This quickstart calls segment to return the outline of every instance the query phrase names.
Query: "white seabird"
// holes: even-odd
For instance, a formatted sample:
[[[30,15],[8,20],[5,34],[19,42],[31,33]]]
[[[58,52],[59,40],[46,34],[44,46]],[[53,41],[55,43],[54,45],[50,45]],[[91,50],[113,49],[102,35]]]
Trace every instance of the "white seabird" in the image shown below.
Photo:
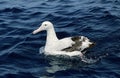
[[[44,21],[46,22],[43,22],[39,28],[33,31],[33,34],[35,34],[44,30],[48,31],[47,32],[47,37],[44,52],[45,50],[44,54],[47,55],[62,55],[75,56],[79,56],[77,55],[81,56],[84,54],[82,53],[86,51],[86,49],[87,49],[94,45],[94,43],[90,41],[87,37],[82,36],[68,37],[62,39],[58,39],[55,32],[53,24],[49,21]]]

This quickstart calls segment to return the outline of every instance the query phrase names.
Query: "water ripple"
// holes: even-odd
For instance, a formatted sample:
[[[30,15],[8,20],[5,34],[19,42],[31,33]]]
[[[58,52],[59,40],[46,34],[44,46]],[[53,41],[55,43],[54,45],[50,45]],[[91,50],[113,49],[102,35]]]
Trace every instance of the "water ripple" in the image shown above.
[[[119,7],[120,1],[118,0],[85,0],[81,1],[77,0],[76,1],[72,0],[66,1],[68,0],[45,0],[41,1],[25,0],[1,0],[0,3],[1,4],[0,11],[0,44],[1,42],[0,49],[0,77],[3,78],[19,78],[23,77],[28,78],[62,78],[66,77],[71,78],[80,78],[78,77],[86,78],[90,77],[91,78],[103,78],[101,77],[108,78],[119,78],[120,76],[119,66],[120,48],[119,50],[120,44],[119,45],[120,41],[119,35],[120,31],[120,5]],[[43,46],[45,45],[46,39],[46,33],[42,32],[36,35],[31,35],[32,31],[40,26],[41,22],[45,21],[46,20],[52,21],[54,25],[59,39],[71,36],[83,35],[88,37],[93,41],[97,43],[95,47],[89,51],[85,58],[82,58],[88,62],[93,62],[95,61],[93,57],[97,57],[101,59],[100,60],[92,64],[88,64],[82,63],[79,59],[73,58],[76,60],[68,59],[51,57],[47,57],[42,54],[39,53],[39,49]],[[109,55],[103,58],[101,56],[107,53]],[[91,57],[90,59],[88,58]]]

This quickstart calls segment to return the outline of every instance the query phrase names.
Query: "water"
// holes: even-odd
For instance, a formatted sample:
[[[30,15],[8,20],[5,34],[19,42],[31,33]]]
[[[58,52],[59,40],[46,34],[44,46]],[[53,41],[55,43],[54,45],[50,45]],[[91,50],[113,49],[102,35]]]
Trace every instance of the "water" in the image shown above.
[[[120,1],[118,0],[63,0],[0,0],[0,44],[1,42],[0,49],[0,78],[23,78],[21,77],[30,78],[66,78],[64,77],[71,78],[120,78],[120,60],[119,62],[120,56]],[[36,35],[32,35],[31,33],[34,29],[38,28],[41,22],[45,21],[46,20],[52,21],[54,25],[59,38],[62,38],[70,36],[82,35],[86,36],[97,43],[97,44],[94,48],[90,49],[86,56],[88,58],[93,58],[95,59],[107,53],[109,55],[105,57],[94,63],[89,64],[82,62],[79,60],[75,58],[71,59],[71,58],[67,59],[56,57],[50,57],[52,56],[47,57],[42,54],[39,53],[39,48],[44,46],[45,45],[46,33],[42,32]]]

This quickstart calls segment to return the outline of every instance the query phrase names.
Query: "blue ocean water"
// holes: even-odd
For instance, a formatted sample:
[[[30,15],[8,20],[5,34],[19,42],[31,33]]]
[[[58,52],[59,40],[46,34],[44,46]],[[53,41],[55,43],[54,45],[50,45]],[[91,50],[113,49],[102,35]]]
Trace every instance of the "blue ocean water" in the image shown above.
[[[0,0],[0,55],[0,78],[23,78],[21,77],[28,78],[120,78],[120,1],[118,0]],[[86,64],[82,63],[78,60],[55,58],[56,57],[47,57],[39,53],[39,48],[43,47],[45,45],[46,37],[46,33],[42,32],[36,35],[31,35],[32,31],[39,27],[41,23],[46,20],[47,20],[51,21],[54,25],[56,30],[56,32],[59,38],[65,38],[63,37],[82,35],[86,36],[89,38],[93,41],[97,43],[96,46],[89,51],[87,56],[90,57],[98,57],[107,53],[108,55],[105,57],[94,63],[90,64]]]

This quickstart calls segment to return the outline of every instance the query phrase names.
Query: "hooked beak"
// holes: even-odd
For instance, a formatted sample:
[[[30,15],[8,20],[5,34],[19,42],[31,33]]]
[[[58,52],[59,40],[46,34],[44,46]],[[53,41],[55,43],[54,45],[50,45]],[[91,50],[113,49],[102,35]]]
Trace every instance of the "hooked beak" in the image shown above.
[[[37,29],[32,32],[33,34],[37,34],[39,32],[43,31],[43,28],[41,27]]]

